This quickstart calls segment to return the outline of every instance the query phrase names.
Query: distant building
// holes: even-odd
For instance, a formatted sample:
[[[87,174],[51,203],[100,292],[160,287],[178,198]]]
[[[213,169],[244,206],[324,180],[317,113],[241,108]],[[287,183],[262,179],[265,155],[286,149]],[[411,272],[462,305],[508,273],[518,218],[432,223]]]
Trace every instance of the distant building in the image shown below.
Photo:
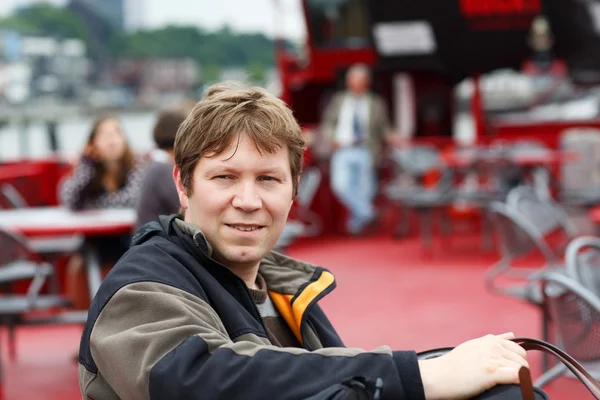
[[[152,97],[159,94],[176,93],[188,93],[194,91],[199,81],[199,68],[197,62],[192,59],[123,59],[117,61],[111,69],[111,80],[115,83],[129,89],[138,97]]]
[[[51,37],[37,36],[25,36],[15,33],[0,31],[0,73],[2,77],[0,81],[0,101],[7,101],[14,104],[20,104],[42,96],[49,96],[53,99],[62,99],[68,101],[77,101],[86,95],[89,65],[85,43],[78,39],[59,39]]]
[[[89,71],[89,64],[86,53],[86,47],[84,42],[78,39],[58,39],[46,37],[23,36],[22,41],[22,52],[23,58],[32,69],[32,83],[31,92],[33,96],[50,95],[70,100],[75,100],[85,95]]]

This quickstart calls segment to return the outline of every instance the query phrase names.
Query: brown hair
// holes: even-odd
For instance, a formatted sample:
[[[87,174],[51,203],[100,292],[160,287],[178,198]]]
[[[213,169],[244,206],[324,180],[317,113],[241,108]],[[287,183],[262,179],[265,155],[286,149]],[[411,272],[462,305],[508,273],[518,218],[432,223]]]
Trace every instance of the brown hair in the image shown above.
[[[179,127],[185,119],[186,115],[183,111],[173,110],[165,110],[160,113],[153,130],[153,138],[158,148],[165,150],[169,150],[173,148],[177,131]]]
[[[126,149],[122,157],[119,162],[120,164],[119,172],[117,176],[117,187],[122,188],[126,182],[127,176],[134,166],[134,155],[126,140]],[[94,167],[95,173],[90,185],[89,189],[92,196],[98,195],[105,191],[103,183],[103,179],[106,172],[104,165],[100,162],[95,162]],[[88,145],[92,144],[98,132],[100,127],[105,121],[111,120],[120,121],[115,115],[109,114],[105,114],[98,117],[93,123],[92,128],[86,143]]]
[[[181,181],[189,196],[192,192],[193,173],[197,163],[201,157],[212,157],[225,151],[235,138],[243,132],[250,138],[260,152],[272,153],[283,147],[287,147],[290,163],[294,198],[297,192],[298,179],[301,172],[305,142],[300,128],[291,111],[284,102],[262,88],[254,87],[245,87],[239,84],[218,84],[210,87],[201,101],[197,103],[178,131],[174,147],[175,162],[180,170]]]

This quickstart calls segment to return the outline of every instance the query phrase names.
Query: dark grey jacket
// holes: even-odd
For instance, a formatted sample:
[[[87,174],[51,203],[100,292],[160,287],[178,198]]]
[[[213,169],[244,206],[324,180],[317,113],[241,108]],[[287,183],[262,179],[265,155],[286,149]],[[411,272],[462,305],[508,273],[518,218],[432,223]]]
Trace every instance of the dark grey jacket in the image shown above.
[[[355,377],[363,377],[371,381],[383,380],[382,399],[425,399],[415,352],[393,352],[385,346],[371,352],[346,348],[316,302],[336,287],[333,275],[323,268],[294,260],[272,251],[259,266],[272,300],[305,348],[280,348],[270,344],[261,318],[243,281],[211,257],[212,250],[201,233],[172,215],[146,225],[135,237],[133,246],[121,259],[105,279],[91,306],[81,343],[79,357],[79,382],[84,399],[305,399],[334,385]]]

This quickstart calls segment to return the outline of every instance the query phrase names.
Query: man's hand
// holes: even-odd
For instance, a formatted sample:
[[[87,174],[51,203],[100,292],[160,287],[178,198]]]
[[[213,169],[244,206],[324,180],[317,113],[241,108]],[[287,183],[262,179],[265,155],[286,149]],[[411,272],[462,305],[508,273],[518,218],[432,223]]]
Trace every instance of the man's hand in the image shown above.
[[[526,351],[520,346],[508,339],[514,338],[513,332],[500,335],[489,335],[468,341],[458,346],[446,355],[434,359],[419,361],[426,399],[431,400],[454,399],[468,399],[499,384],[517,384],[519,380],[519,369],[523,366],[528,367]]]

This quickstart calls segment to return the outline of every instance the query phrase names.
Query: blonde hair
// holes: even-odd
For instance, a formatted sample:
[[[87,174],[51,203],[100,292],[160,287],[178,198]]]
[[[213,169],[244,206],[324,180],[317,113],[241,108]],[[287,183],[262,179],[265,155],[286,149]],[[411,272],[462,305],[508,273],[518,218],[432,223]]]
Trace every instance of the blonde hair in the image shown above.
[[[297,194],[298,179],[301,172],[305,141],[300,128],[291,111],[284,102],[262,88],[245,86],[235,83],[213,85],[208,88],[203,99],[197,103],[186,119],[180,126],[177,133],[174,146],[175,162],[179,169],[182,183],[188,195],[192,195],[193,173],[198,161],[203,157],[212,157],[220,154],[227,149],[240,134],[246,134],[256,146],[259,152],[273,153],[284,146],[288,150],[293,187],[293,196]]]

